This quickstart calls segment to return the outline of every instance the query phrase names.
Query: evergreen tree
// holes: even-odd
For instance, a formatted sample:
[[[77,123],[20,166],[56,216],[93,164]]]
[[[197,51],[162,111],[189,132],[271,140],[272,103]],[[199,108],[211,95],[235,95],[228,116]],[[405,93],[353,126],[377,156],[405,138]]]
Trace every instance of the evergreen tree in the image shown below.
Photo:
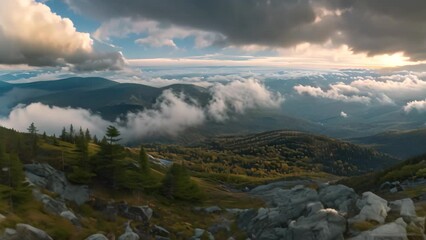
[[[28,128],[27,129],[29,133],[33,135],[37,134],[38,131],[37,128],[36,128],[34,123],[32,122]]]
[[[65,127],[63,127],[60,137],[61,140],[64,141],[68,141],[68,134]]]
[[[109,127],[108,125],[106,132],[106,136],[108,139],[110,144],[113,144],[121,140],[122,139],[118,138],[120,135],[120,134],[119,130],[115,127],[111,125]]]
[[[149,175],[150,173],[149,159],[147,154],[146,154],[145,150],[141,145],[140,149],[139,158],[139,163],[141,171],[141,173],[145,175]]]
[[[163,194],[167,197],[171,199],[175,199],[195,202],[203,200],[203,194],[196,183],[191,180],[188,172],[183,165],[173,164],[170,168],[165,177],[162,184],[161,190]]]
[[[85,135],[86,140],[89,142],[93,139],[92,138],[90,132],[88,128],[86,128]]]

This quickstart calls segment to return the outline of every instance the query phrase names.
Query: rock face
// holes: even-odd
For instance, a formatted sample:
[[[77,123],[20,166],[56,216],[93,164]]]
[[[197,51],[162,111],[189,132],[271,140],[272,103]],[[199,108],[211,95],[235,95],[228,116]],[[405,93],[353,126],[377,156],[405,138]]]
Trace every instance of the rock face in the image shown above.
[[[5,240],[53,240],[47,233],[39,229],[27,224],[17,224],[16,226],[16,230],[14,229],[6,229],[3,235],[0,239]]]
[[[75,185],[70,183],[66,178],[64,173],[55,169],[48,164],[26,164],[24,167],[26,176],[30,182],[38,186],[58,194],[64,199],[71,201],[73,201],[79,205],[80,205],[88,201],[90,195],[88,187],[85,185]]]
[[[387,205],[388,204],[386,200],[378,196],[371,192],[364,192],[361,199],[357,201],[357,207],[361,210],[360,213],[351,219],[350,218],[350,222],[357,222],[369,220],[373,220],[379,222],[377,223],[384,224],[385,220],[390,209]]]

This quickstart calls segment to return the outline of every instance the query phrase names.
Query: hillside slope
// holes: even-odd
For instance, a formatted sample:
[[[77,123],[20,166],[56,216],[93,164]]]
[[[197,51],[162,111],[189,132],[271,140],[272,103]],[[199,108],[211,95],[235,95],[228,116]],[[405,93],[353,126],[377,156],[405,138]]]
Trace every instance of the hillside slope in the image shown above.
[[[406,131],[396,131],[386,132],[379,134],[371,136],[361,138],[351,139],[351,142],[368,145],[382,152],[387,153],[400,158],[406,158],[416,156],[422,154],[426,152],[426,148],[425,144],[426,140],[426,127],[425,129],[421,129]]]

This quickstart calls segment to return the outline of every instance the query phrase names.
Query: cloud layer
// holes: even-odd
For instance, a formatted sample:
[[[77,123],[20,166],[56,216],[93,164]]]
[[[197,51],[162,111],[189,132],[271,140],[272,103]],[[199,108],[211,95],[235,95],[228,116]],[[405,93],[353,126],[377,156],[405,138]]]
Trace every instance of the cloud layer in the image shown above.
[[[78,32],[70,19],[61,17],[51,12],[50,8],[43,3],[39,3],[34,0],[2,0],[0,3],[0,64],[27,64],[31,66],[58,66],[69,67],[74,71],[102,70],[106,69],[115,70],[122,68],[124,64],[124,57],[118,52],[99,52],[95,50],[93,41],[88,33]]]
[[[372,55],[397,53],[401,52],[415,60],[426,60],[426,29],[424,25],[426,18],[426,3],[422,0],[401,1],[397,0],[375,0],[367,1],[345,0],[321,0],[317,1],[303,0],[237,0],[233,1],[225,0],[208,1],[188,0],[183,1],[165,0],[161,1],[149,0],[125,0],[121,1],[107,0],[64,0],[76,11],[92,16],[106,22],[116,19],[127,18],[134,20],[149,20],[157,22],[162,26],[168,26],[172,24],[184,28],[207,32],[222,36],[218,38],[222,44],[242,46],[255,45],[270,47],[292,47],[302,43],[321,44],[331,41],[335,46],[348,45],[350,49],[356,52],[362,52]],[[152,39],[144,39],[143,43],[152,42]],[[170,41],[156,44],[165,44],[172,45]]]
[[[33,103],[26,106],[18,105],[10,112],[8,116],[0,119],[0,125],[25,132],[31,121],[42,131],[59,134],[63,127],[72,124],[76,127],[88,128],[91,132],[99,137],[103,136],[105,128],[109,125],[116,125],[123,135],[124,141],[129,142],[149,136],[174,136],[188,128],[201,125],[208,121],[224,121],[236,114],[244,114],[248,109],[265,108],[278,108],[284,99],[281,95],[270,91],[258,81],[250,79],[245,81],[234,81],[227,84],[216,84],[209,89],[213,99],[205,106],[201,106],[194,100],[182,93],[175,93],[166,89],[150,109],[135,113],[129,113],[122,119],[118,119],[114,122],[103,120],[100,116],[85,109],[51,107],[40,103]]]
[[[304,94],[316,97],[331,99],[344,102],[357,102],[366,104],[375,103],[393,105],[399,102],[405,102],[424,97],[426,90],[426,81],[423,73],[406,72],[402,72],[391,75],[387,75],[375,77],[367,76],[363,77],[361,76],[354,79],[348,79],[350,82],[341,82],[329,84],[327,88],[323,88],[309,85],[298,85],[294,87],[295,91],[299,94]]]

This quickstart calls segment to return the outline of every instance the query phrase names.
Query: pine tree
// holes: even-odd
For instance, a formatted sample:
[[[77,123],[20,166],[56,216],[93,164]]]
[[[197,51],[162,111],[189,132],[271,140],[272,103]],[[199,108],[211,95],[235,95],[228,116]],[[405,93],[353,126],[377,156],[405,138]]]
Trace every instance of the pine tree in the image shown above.
[[[161,190],[163,194],[167,197],[171,199],[176,199],[180,200],[196,202],[200,201],[204,198],[203,194],[196,183],[191,180],[188,172],[184,166],[177,164],[173,164],[170,168],[165,177],[162,184]]]
[[[140,149],[139,158],[139,163],[142,175],[143,174],[148,176],[150,173],[149,159],[147,154],[146,154],[145,150],[141,145]]]
[[[109,142],[111,145],[121,140],[122,139],[118,138],[120,135],[120,134],[119,130],[115,127],[111,125],[107,127],[106,134],[107,139],[108,137]]]
[[[85,135],[86,140],[89,142],[93,139],[92,138],[90,132],[88,128],[86,128]]]

